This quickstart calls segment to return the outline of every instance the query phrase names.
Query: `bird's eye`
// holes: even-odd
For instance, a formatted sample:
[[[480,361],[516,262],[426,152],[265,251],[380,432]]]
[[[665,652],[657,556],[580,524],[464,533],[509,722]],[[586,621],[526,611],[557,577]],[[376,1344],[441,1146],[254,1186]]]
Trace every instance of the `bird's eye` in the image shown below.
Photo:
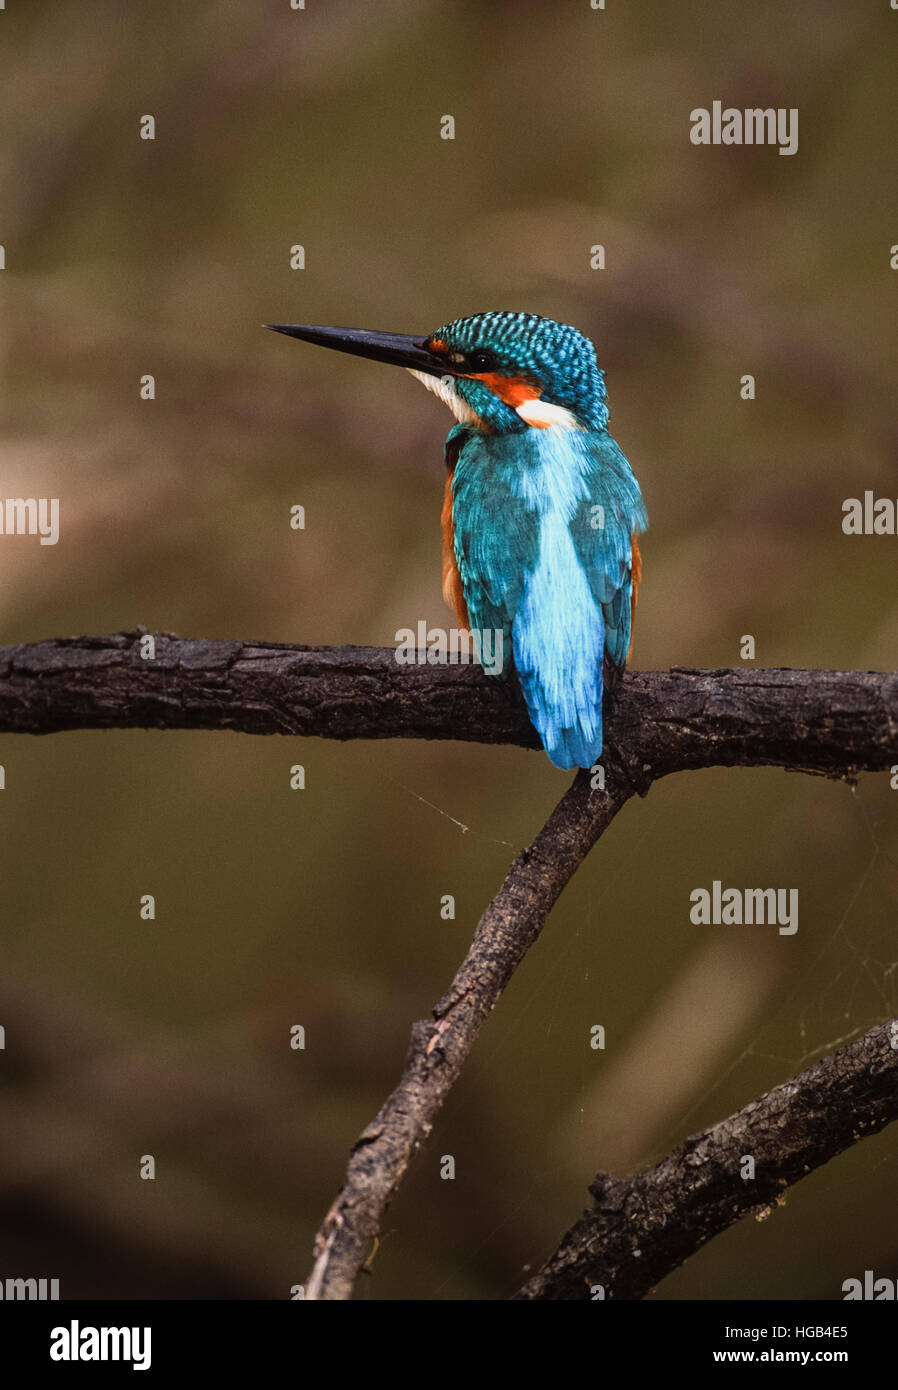
[[[495,365],[495,360],[490,352],[482,350],[478,350],[469,355],[468,364],[474,372],[487,372],[492,370]]]

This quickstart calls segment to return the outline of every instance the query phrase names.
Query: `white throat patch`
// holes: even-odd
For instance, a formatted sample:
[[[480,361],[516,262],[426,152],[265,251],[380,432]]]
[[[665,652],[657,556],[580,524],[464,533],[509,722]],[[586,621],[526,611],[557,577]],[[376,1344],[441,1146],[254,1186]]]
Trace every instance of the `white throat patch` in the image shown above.
[[[563,407],[538,398],[525,400],[514,409],[521,419],[529,426],[539,428],[584,429],[573,413]],[[455,389],[454,378],[448,374],[441,378],[409,368],[410,374],[419,380],[427,390],[438,396],[452,410],[458,422],[483,428],[483,422],[470,405],[461,398]]]
[[[565,408],[538,398],[526,400],[516,407],[516,412],[528,425],[539,428],[559,427],[563,429],[584,429],[573,414]]]
[[[406,369],[431,392],[438,396],[453,412],[459,423],[481,426],[481,421],[474,410],[456,392],[451,374],[441,378],[413,369]]]

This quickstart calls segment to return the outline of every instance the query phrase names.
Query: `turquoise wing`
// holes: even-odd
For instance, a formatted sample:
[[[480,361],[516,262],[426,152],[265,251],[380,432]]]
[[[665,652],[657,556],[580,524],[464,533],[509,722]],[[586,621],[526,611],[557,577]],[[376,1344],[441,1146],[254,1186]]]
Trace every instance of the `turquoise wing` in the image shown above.
[[[586,436],[592,463],[587,482],[589,497],[580,502],[570,523],[571,536],[594,598],[601,607],[605,626],[605,653],[614,666],[621,669],[625,666],[631,639],[631,604],[633,589],[633,536],[646,528],[648,520],[641,492],[626,458],[612,437],[605,432]]]
[[[490,630],[502,633],[503,653],[502,675],[507,675],[513,664],[513,620],[520,604],[526,576],[536,562],[538,547],[538,518],[526,501],[514,492],[514,472],[506,466],[503,451],[494,449],[480,431],[459,425],[452,430],[447,441],[447,450],[454,444],[458,449],[452,481],[454,549],[472,630]]]

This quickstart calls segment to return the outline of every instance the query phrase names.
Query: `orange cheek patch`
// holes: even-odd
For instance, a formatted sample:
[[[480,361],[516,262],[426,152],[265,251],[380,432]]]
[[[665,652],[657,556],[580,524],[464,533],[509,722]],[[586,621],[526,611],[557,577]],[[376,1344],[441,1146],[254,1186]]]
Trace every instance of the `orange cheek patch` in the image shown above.
[[[482,374],[464,374],[470,379],[483,381],[497,397],[514,409],[526,401],[540,399],[541,391],[524,377],[509,377],[496,373],[484,373]]]

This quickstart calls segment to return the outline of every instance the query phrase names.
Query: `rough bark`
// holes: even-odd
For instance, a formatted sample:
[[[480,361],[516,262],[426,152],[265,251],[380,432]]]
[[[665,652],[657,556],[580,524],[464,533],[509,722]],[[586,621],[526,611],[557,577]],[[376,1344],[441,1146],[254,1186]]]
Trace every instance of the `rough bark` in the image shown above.
[[[226,729],[254,734],[282,734],[334,738],[427,738],[539,746],[518,693],[471,665],[399,665],[392,648],[319,648],[244,641],[190,641],[164,634],[155,635],[155,658],[143,659],[139,632],[48,641],[0,648],[0,732],[41,734],[89,728]],[[631,768],[645,768],[648,781],[672,771],[711,766],[773,765],[843,777],[889,766],[898,753],[898,673],[754,669],[699,671],[678,667],[666,672],[627,672],[614,695],[611,742]]]
[[[898,1116],[898,1020],[880,1025],[749,1104],[731,1117],[692,1137],[657,1164],[626,1179],[599,1172],[589,1188],[595,1203],[563,1237],[557,1249],[514,1298],[532,1300],[579,1300],[593,1298],[592,1289],[600,1285],[606,1299],[639,1299],[710,1239],[752,1211],[760,1220],[785,1199],[786,1189],[858,1141],[877,1134]],[[740,1176],[745,1156],[752,1157],[756,1170],[750,1180]]]

